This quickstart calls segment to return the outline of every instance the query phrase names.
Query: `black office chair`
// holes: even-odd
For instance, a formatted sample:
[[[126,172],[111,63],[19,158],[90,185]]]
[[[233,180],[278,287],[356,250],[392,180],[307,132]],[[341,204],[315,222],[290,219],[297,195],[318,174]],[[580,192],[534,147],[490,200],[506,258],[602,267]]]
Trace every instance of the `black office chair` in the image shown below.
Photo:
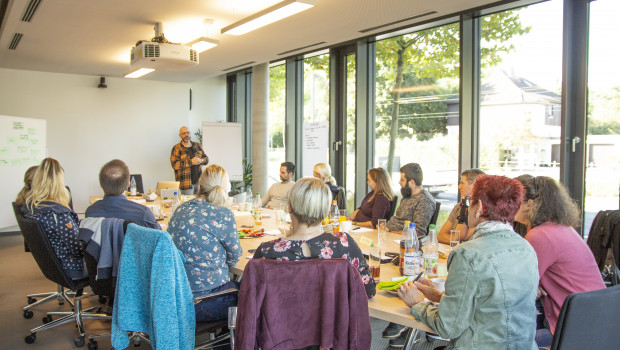
[[[620,264],[620,210],[604,210],[598,212],[592,223],[588,237],[587,243],[594,256],[596,262],[602,273],[603,278],[607,286],[613,286],[619,284]]]
[[[333,199],[337,201],[338,208],[347,210],[346,191],[343,186],[338,186],[338,191],[334,197]]]
[[[573,293],[566,298],[559,316],[550,350],[612,349],[617,349],[620,343],[617,334],[620,324],[620,285],[608,288],[594,291],[579,293]]]
[[[431,225],[436,225],[438,217],[440,210],[441,204],[440,202],[436,202],[436,205],[435,210],[427,228],[427,233],[429,232],[430,226]]]
[[[73,304],[70,299],[74,294],[69,290],[65,290],[59,283],[57,286],[57,291],[53,292],[31,294],[27,295],[27,300],[28,304],[22,308],[24,318],[29,319],[33,317],[32,308],[39,306],[54,300],[58,301],[59,305],[63,305],[66,300],[69,306],[73,309]],[[16,219],[19,217],[23,217],[21,210],[22,205],[12,202],[14,212]],[[24,242],[25,252],[30,252],[25,241]],[[44,298],[38,301],[37,298]]]
[[[130,180],[132,176],[133,177],[136,183],[136,189],[137,193],[144,193],[143,185],[142,176],[141,174],[131,174],[130,176]],[[130,191],[130,187],[129,188],[128,186],[127,191]]]
[[[399,196],[397,195],[395,195],[393,199],[390,203],[390,210],[388,220],[394,215],[399,202]]]
[[[25,342],[29,344],[33,343],[36,339],[36,333],[40,331],[49,329],[75,320],[79,335],[75,339],[75,345],[81,348],[85,343],[85,334],[83,322],[84,319],[101,319],[99,320],[111,319],[111,317],[103,314],[91,313],[87,312],[94,308],[82,310],[81,300],[84,288],[90,285],[88,278],[77,280],[72,280],[63,269],[60,261],[57,257],[53,248],[40,224],[35,220],[22,217],[17,217],[18,224],[26,242],[36,262],[46,278],[58,284],[75,292],[72,303],[74,307],[72,312],[48,312],[47,316],[43,319],[44,324],[31,330],[31,334],[25,337]],[[53,315],[64,316],[56,320],[52,320]]]

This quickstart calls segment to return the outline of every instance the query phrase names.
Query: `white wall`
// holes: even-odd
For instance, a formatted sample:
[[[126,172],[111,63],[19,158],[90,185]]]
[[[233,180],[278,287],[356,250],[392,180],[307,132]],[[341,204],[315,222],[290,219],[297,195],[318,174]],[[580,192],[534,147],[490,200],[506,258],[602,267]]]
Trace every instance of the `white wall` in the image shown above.
[[[142,174],[145,188],[154,187],[157,180],[175,179],[169,161],[170,150],[178,140],[178,128],[183,125],[199,125],[204,121],[215,121],[225,113],[225,78],[210,79],[193,84],[159,82],[137,79],[107,78],[108,89],[98,89],[99,77],[15,70],[0,69],[0,114],[14,116],[46,119],[48,124],[47,144],[49,156],[57,159],[65,169],[66,183],[71,187],[76,212],[83,213],[87,206],[89,195],[103,194],[98,182],[98,172],[102,165],[111,159],[118,158],[126,162],[131,172]],[[194,109],[189,111],[189,88],[194,90]],[[13,215],[11,211],[3,210],[0,215]],[[3,202],[9,203],[15,198],[3,198]],[[14,174],[21,179],[24,174]]]

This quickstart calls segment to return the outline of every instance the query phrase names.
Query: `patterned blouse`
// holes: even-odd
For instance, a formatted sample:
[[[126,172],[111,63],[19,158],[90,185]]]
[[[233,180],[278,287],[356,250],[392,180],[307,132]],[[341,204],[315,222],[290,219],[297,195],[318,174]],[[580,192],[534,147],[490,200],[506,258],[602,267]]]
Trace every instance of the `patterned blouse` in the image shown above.
[[[292,240],[288,240],[281,238],[271,241],[262,243],[256,251],[253,258],[262,258],[289,261],[295,261],[310,258],[319,258],[323,259],[340,258],[347,259],[359,272],[365,288],[367,296],[370,298],[376,294],[375,282],[371,275],[369,267],[359,247],[353,238],[347,233],[324,233],[307,241]],[[306,242],[310,249],[310,257],[305,257],[302,251],[302,244]]]
[[[229,209],[213,205],[201,197],[184,203],[176,209],[169,223],[168,230],[176,246],[182,253],[186,259],[185,268],[195,300],[207,294],[212,290],[230,281],[228,266],[233,266],[241,257],[242,251],[233,214]]]

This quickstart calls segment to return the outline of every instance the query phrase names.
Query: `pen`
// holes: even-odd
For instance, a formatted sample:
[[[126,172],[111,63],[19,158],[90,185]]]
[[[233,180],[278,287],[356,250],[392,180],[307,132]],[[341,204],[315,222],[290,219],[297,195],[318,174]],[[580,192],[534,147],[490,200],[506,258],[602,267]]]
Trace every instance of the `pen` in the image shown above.
[[[352,230],[356,230],[360,228],[361,227],[354,227],[356,228],[352,228]]]
[[[414,283],[419,280],[419,279],[422,275],[424,271],[421,271],[416,277],[413,281]]]

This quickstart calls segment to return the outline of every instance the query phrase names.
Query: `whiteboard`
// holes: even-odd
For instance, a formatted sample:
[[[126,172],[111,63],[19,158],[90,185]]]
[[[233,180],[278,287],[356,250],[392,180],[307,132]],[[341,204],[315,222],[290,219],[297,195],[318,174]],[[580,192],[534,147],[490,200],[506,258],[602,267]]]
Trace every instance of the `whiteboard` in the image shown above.
[[[329,125],[327,121],[320,122],[303,122],[303,146],[302,151],[303,163],[302,176],[313,176],[313,166],[319,163],[328,163],[329,149],[328,138],[329,140]]]
[[[242,132],[241,123],[203,122],[202,125],[202,147],[205,153],[209,158],[209,164],[216,164],[222,166],[227,172],[231,181],[243,181],[242,151]]]
[[[0,202],[0,228],[5,228],[16,225],[16,222],[11,204],[23,186],[23,177],[26,170],[33,165],[39,165],[46,156],[46,120],[16,117],[0,115],[0,185],[0,198],[5,199]]]

